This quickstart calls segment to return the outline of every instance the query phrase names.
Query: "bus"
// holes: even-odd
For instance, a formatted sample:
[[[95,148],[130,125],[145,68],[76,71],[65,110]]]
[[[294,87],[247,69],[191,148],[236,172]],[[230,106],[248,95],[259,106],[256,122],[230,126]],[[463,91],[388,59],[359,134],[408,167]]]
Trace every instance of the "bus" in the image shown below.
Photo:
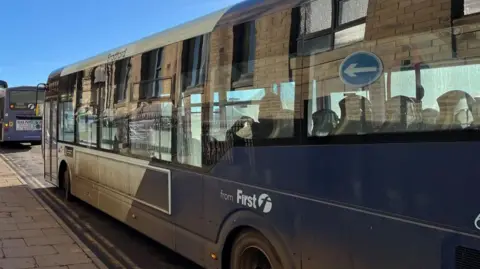
[[[4,143],[31,143],[31,145],[41,145],[41,138],[42,132],[41,128],[42,124],[42,115],[44,96],[45,92],[41,90],[37,92],[37,87],[33,86],[21,86],[17,87],[6,87],[0,90],[0,121],[3,127],[0,130],[0,141]]]
[[[53,71],[48,77],[44,119],[45,178],[65,191],[65,199],[75,197],[110,215],[205,268],[313,269],[324,268],[363,269],[404,268],[477,268],[480,263],[480,211],[478,207],[476,153],[480,148],[480,5],[478,1],[340,0],[290,0],[260,1],[248,0],[212,13],[173,28]]]

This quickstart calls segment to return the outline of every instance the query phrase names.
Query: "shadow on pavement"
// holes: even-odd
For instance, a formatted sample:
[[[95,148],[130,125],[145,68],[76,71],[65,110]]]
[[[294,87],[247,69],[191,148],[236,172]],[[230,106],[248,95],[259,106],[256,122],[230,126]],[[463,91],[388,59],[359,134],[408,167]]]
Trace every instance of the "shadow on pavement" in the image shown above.
[[[0,149],[2,152],[3,153],[12,153],[25,152],[30,151],[32,147],[31,146],[29,143],[15,143],[7,142],[3,142],[1,143],[0,144]]]
[[[162,268],[169,269],[195,269],[199,267],[167,248],[140,233],[88,204],[75,198],[71,201],[66,202],[63,198],[63,192],[57,188],[39,188],[33,190],[69,227],[105,264],[109,268],[116,268],[116,263],[119,262],[127,268],[132,268],[124,259],[122,253],[135,263],[139,268],[152,269]],[[112,261],[96,244],[94,244],[89,238],[93,237],[98,242],[118,261]],[[94,234],[96,233],[100,235],[110,243],[106,242]]]

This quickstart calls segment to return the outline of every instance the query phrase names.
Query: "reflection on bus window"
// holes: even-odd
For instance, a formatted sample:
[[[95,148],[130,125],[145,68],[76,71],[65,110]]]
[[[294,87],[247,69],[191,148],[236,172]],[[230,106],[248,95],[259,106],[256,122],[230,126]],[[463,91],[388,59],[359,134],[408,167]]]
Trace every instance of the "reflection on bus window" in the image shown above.
[[[480,90],[478,86],[480,82],[480,64],[467,64],[462,66],[450,66],[423,68],[416,74],[414,70],[394,71],[384,76],[384,80],[388,79],[390,83],[385,83],[384,91],[368,87],[363,91],[346,91],[344,84],[328,83],[324,81],[312,81],[310,90],[309,115],[309,135],[320,136],[333,135],[380,133],[441,131],[442,130],[459,130],[480,126]],[[374,121],[383,118],[381,122]],[[324,85],[333,85],[333,87],[328,87]]]
[[[78,142],[83,145],[96,147],[97,137],[97,123],[96,116],[93,111],[91,107],[81,107],[77,113],[78,128],[77,133],[78,131]],[[73,115],[71,115],[72,119],[73,121]],[[72,131],[73,133],[73,128]]]
[[[71,101],[66,101],[68,102],[61,102],[58,104],[59,108],[59,140],[61,140],[67,142],[74,142],[74,119],[73,115],[74,113],[73,109],[73,105]]]
[[[346,91],[343,85],[337,89],[335,85],[341,86],[337,81],[330,83],[325,83],[321,84],[314,79],[311,84],[311,89],[309,105],[309,110],[311,114],[308,124],[309,136],[326,136],[338,132],[346,133],[350,132],[357,133],[357,131],[352,129],[352,122],[361,120],[362,116],[367,116],[371,114],[368,110],[368,101],[365,103],[369,96],[369,91],[351,90]],[[343,127],[339,132],[339,128]]]
[[[114,138],[116,134],[116,128],[114,118],[114,110],[112,109],[106,109],[103,111],[101,111],[100,118],[100,146],[102,149],[106,149],[111,150],[114,148]]]
[[[295,98],[295,82],[288,82],[273,85],[270,89],[261,88],[244,90],[226,91],[226,100],[220,103],[220,96],[218,92],[214,92],[214,99],[213,116],[210,125],[210,135],[219,141],[225,141],[228,130],[235,124],[241,121],[242,129],[247,128],[252,128],[250,129],[252,139],[279,138],[293,137],[293,118]],[[249,123],[243,122],[242,118],[249,118],[248,122],[252,122],[252,126],[244,126]],[[249,132],[245,129],[239,133]],[[245,138],[251,136],[244,134]]]
[[[189,96],[185,96],[182,92],[182,98],[181,105],[177,112],[177,150],[178,148],[177,157],[177,161],[180,163],[200,167],[202,166],[202,141],[201,137],[202,129],[202,99],[202,94],[193,94]]]
[[[9,92],[10,108],[15,109],[30,109],[28,104],[42,104],[44,100],[46,94],[42,91],[11,91]]]
[[[164,103],[158,103],[150,104],[142,102],[138,108],[131,113],[129,121],[129,139],[130,153],[136,156],[141,156],[149,158],[155,158],[159,160],[171,161],[171,146],[172,126],[171,122],[172,118],[172,106],[170,102]]]

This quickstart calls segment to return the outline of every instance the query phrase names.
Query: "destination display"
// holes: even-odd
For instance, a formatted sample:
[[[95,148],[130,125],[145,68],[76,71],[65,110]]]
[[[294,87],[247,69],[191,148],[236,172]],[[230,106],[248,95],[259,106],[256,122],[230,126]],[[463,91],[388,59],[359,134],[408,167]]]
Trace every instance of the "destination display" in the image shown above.
[[[16,120],[16,122],[15,127],[16,131],[36,131],[41,130],[41,120]]]

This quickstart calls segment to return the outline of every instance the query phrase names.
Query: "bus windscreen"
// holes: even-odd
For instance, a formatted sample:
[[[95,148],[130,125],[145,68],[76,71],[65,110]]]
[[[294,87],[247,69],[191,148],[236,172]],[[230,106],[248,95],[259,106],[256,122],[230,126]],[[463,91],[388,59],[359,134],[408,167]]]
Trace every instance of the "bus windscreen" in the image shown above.
[[[44,93],[43,91],[39,91],[37,96],[37,91],[10,91],[9,93],[9,97],[10,109],[32,109],[35,107],[35,103],[40,104],[42,104],[44,100]]]

